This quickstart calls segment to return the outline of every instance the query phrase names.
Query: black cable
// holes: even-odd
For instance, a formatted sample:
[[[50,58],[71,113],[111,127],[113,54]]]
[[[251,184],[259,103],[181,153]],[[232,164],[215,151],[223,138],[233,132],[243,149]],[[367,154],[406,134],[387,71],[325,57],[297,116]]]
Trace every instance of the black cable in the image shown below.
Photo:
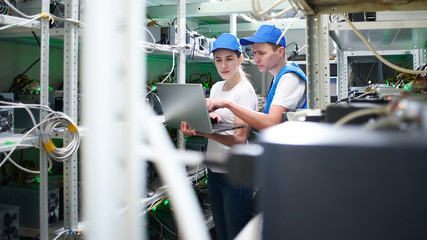
[[[361,78],[360,72],[361,68],[360,63],[358,63],[358,69],[357,73],[360,80],[364,85],[365,86],[369,85],[363,80],[363,77],[362,79],[363,75],[362,76]]]
[[[296,42],[293,42],[289,43],[287,46],[286,44],[286,49],[292,44],[293,44],[297,45],[295,46],[298,47],[298,44]]]
[[[15,99],[18,100],[19,100],[18,95],[17,95],[19,91],[20,90],[32,82],[33,81],[30,81],[21,86],[20,85],[17,80],[21,78],[24,75],[36,64],[40,61],[40,58],[37,59],[37,60],[33,62],[30,66],[21,73],[17,75],[14,79],[13,84],[9,90],[10,93],[12,90],[13,89]],[[32,31],[32,33],[35,39],[39,46],[40,46],[40,42],[34,31]]]
[[[209,34],[211,31],[212,30],[207,27],[199,27],[193,30],[196,31],[200,29],[207,29],[208,31],[208,32],[204,34]]]
[[[39,46],[41,46],[40,42],[37,36],[33,30],[32,33],[37,42]]]
[[[20,74],[23,75],[27,72],[36,64],[40,61],[40,58],[39,58],[31,64],[23,73]]]

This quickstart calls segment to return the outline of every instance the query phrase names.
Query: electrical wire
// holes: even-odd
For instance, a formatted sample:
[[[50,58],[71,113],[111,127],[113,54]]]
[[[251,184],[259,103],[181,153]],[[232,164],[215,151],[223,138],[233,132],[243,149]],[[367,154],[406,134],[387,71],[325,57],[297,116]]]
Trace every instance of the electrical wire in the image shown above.
[[[16,144],[13,144],[13,146],[9,153],[5,155],[4,159],[0,164],[0,168],[7,160],[10,162],[16,167],[23,171],[35,174],[40,174],[40,172],[24,168],[18,164],[12,159],[10,157],[15,150],[19,147],[28,147],[28,144],[21,144],[33,130],[37,134],[36,138],[41,137],[44,147],[43,149],[47,151],[50,157],[48,158],[49,164],[49,171],[52,166],[51,159],[62,162],[66,160],[76,152],[80,143],[80,138],[77,126],[73,122],[67,115],[61,112],[55,112],[48,107],[48,106],[36,104],[27,104],[8,102],[0,101],[0,104],[5,104],[7,108],[25,108],[29,114],[33,122],[34,126],[21,137]],[[55,130],[58,125],[63,127],[67,127],[72,136],[71,141],[62,148],[58,148],[51,142],[51,133]],[[50,112],[40,123],[36,124],[32,113],[29,108],[41,109],[39,110]],[[30,144],[32,146],[41,149],[41,147]],[[40,134],[38,128],[40,127],[41,131]]]
[[[294,22],[296,18],[291,18],[291,20],[287,26],[286,27],[284,31],[283,30],[281,35],[278,39],[276,43],[276,45],[280,45],[279,44],[281,40],[292,25]]]
[[[0,26],[0,31],[3,30],[9,29],[10,28],[23,26],[35,21],[39,19],[40,18],[42,17],[40,16],[36,16],[38,17],[35,17],[26,21],[21,22],[8,25],[1,27]]]
[[[59,238],[60,237],[66,233],[71,231],[72,232],[71,228],[70,230],[65,230],[58,234],[53,240],[58,240]]]
[[[160,221],[155,215],[150,212],[150,214],[162,227],[175,236],[178,237],[178,236],[175,232],[171,230]]]
[[[403,68],[395,65],[385,59],[375,51],[375,50],[372,46],[366,39],[355,27],[352,23],[345,15],[346,14],[341,13],[341,15],[350,26],[356,34],[374,54],[379,60],[388,66],[396,70],[407,73],[412,74],[422,74],[427,73],[427,71],[417,71]]]
[[[155,38],[151,32],[151,31],[148,30],[148,28],[141,26],[141,27],[147,31],[151,37],[153,41],[152,50],[150,51],[146,51],[144,48],[143,51],[147,53],[151,53],[155,51],[156,49],[156,42]]]
[[[281,3],[285,1],[283,0],[279,0],[274,3],[265,9],[263,10],[261,9],[259,0],[251,0],[251,7],[252,5],[253,14],[257,16],[267,18],[265,19],[270,19],[279,17],[283,15],[287,12],[291,10],[293,10],[293,6],[291,6],[275,14],[268,15],[267,12],[271,10],[275,7],[279,5]]]
[[[167,79],[168,79],[170,75],[171,75],[174,70],[175,64],[175,50],[173,47],[172,52],[172,59],[173,59],[172,63],[172,67],[168,75],[163,79],[161,83],[162,83]],[[153,90],[152,88],[149,92],[148,91],[144,97],[148,97],[146,96],[154,91]],[[159,101],[160,103],[160,98]]]
[[[71,141],[63,147],[57,147],[52,143],[52,139],[50,134],[43,134],[40,136],[43,144],[50,157],[56,161],[63,162],[67,160],[78,150],[80,143],[80,138],[77,126],[76,126],[71,118],[65,114],[61,112],[53,112],[48,114],[43,121],[43,123],[40,127],[42,133],[53,133],[59,127],[64,128],[64,135],[65,133],[65,128],[67,128],[71,135]]]
[[[163,228],[161,225],[160,228],[161,229],[160,232],[156,229],[153,227],[149,225],[147,225],[148,227],[149,228],[156,232],[159,236],[158,235],[158,239],[161,239],[166,240],[163,235]]]
[[[67,19],[61,18],[49,13],[43,13],[32,15],[27,15],[19,10],[6,0],[5,3],[9,5],[9,7],[21,16],[22,16],[31,20],[30,22],[35,21],[36,20],[40,18],[43,18],[48,17],[51,22],[53,23],[54,20],[60,21],[67,22],[80,25],[80,24],[84,24],[82,22],[77,20],[71,19]],[[21,25],[19,26],[21,26],[29,23],[29,22]],[[0,30],[5,30],[2,28],[0,28]],[[6,27],[10,26],[12,25],[9,25]]]
[[[347,123],[352,120],[363,116],[375,114],[379,115],[389,113],[391,112],[391,105],[386,105],[388,106],[377,108],[371,108],[358,110],[350,113],[341,118],[337,121],[336,121],[334,125],[335,127],[339,127]]]

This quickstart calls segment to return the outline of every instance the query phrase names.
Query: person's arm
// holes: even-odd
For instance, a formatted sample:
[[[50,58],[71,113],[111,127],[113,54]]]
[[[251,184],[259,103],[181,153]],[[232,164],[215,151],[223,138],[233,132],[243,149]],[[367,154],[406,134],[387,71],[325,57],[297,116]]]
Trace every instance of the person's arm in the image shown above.
[[[245,144],[247,140],[251,127],[249,125],[248,127],[237,129],[234,130],[234,134],[232,135],[224,135],[213,133],[215,134],[209,134],[197,133],[206,138],[210,138],[213,140],[230,147],[236,144]],[[238,125],[244,125],[248,123],[246,123],[236,116],[235,117],[235,124]]]
[[[209,111],[213,111],[219,108],[227,108],[231,111],[238,117],[251,126],[259,130],[263,130],[264,129],[278,124],[282,122],[282,112],[286,112],[289,110],[284,107],[276,105],[271,106],[268,114],[253,111],[242,106],[227,100],[223,99],[217,99],[210,98],[206,99],[208,108]]]
[[[236,144],[242,144],[246,143],[248,135],[250,130],[250,126],[244,128],[236,129],[234,130],[234,134],[232,135],[223,135],[214,133],[214,134],[203,133],[197,132],[193,129],[189,125],[188,123],[183,121],[181,124],[180,130],[186,135],[189,136],[201,136],[205,138],[210,138],[213,140],[230,147]],[[235,123],[238,124],[247,124],[237,117],[235,117]]]

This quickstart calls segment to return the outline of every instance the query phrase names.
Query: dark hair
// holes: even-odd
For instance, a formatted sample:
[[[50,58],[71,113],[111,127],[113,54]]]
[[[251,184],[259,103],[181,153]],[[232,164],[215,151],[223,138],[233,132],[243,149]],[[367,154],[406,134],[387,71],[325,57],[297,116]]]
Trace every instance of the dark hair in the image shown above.
[[[249,81],[248,77],[250,76],[243,70],[243,66],[241,65],[240,64],[239,70],[240,76],[241,74],[242,79]],[[229,50],[232,51],[237,55],[237,58],[241,58],[239,57],[243,54],[240,51],[236,50]],[[214,52],[213,50],[213,54],[215,57],[215,52],[217,49]]]
[[[274,43],[267,42],[268,45],[272,47],[271,48],[275,51],[279,48],[283,46],[282,45],[278,45]]]
[[[284,47],[286,51],[286,47],[282,46],[283,45],[278,45],[273,43],[267,42],[268,45],[272,47],[270,48],[274,49],[272,50],[275,51],[281,47]],[[286,54],[284,54],[284,58],[286,58]]]
[[[228,50],[232,51],[236,54],[238,58],[240,57],[242,53],[241,52],[237,50],[233,50],[227,49]],[[213,51],[213,55],[215,56],[215,51],[218,50],[218,49],[217,49]],[[225,49],[227,48],[223,48],[224,49]],[[220,49],[221,49],[220,47],[219,50]]]

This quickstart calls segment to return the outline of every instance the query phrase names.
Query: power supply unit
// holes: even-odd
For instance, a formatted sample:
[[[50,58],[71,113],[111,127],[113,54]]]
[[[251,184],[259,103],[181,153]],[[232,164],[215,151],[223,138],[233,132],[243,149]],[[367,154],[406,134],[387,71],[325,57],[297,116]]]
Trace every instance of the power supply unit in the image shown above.
[[[0,137],[14,134],[14,108],[0,107]],[[0,93],[0,101],[13,102],[14,97],[13,93]]]
[[[18,240],[19,238],[18,230],[19,228],[19,208],[18,206],[6,205],[1,205],[0,203],[0,239],[3,240]]]
[[[22,184],[12,183],[5,186],[0,187],[0,204],[15,205],[19,207],[19,225],[27,227],[38,228],[40,224],[39,209],[39,184]],[[48,190],[48,222],[49,226],[55,225],[59,220],[59,213],[60,201],[59,188],[52,188]]]

